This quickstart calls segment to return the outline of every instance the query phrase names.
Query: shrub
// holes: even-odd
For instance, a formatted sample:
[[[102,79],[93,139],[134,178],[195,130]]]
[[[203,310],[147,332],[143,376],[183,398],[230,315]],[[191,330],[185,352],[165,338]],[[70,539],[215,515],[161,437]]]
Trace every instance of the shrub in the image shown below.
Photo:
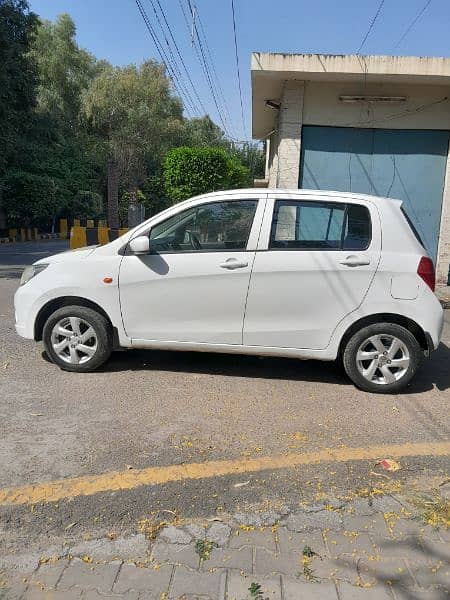
[[[239,187],[247,185],[250,177],[248,169],[240,162],[238,158],[227,153],[223,148],[199,148],[181,147],[173,149],[167,153],[164,162],[164,181],[167,194],[172,202],[178,202],[199,194]]]

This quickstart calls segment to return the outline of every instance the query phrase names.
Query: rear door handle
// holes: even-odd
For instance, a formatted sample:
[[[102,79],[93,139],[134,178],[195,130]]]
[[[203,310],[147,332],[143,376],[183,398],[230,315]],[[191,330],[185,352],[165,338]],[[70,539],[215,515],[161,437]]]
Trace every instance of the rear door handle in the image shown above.
[[[370,265],[370,259],[364,257],[360,257],[355,255],[349,255],[351,256],[347,256],[344,260],[340,261],[340,264],[351,267]]]
[[[232,270],[237,269],[244,268],[248,266],[248,262],[244,262],[238,261],[239,260],[233,258],[229,258],[225,262],[220,264],[220,267],[225,269]]]

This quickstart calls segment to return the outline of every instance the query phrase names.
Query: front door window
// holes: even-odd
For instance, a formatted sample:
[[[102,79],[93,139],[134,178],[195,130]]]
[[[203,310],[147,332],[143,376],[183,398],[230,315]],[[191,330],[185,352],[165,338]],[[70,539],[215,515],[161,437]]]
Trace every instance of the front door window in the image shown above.
[[[150,247],[153,252],[162,253],[223,252],[245,250],[250,233],[257,204],[257,200],[234,201],[214,202],[193,207],[175,215],[153,227],[150,233]]]

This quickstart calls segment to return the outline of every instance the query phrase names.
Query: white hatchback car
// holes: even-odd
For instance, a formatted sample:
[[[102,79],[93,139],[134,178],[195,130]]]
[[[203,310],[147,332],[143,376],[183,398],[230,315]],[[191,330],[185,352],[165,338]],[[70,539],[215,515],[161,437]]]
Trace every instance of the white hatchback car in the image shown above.
[[[182,202],[157,215],[107,245],[84,248],[43,259],[25,270],[15,297],[16,331],[25,338],[44,341],[46,352],[53,362],[65,370],[82,372],[94,370],[107,360],[112,350],[119,347],[206,351],[282,356],[329,361],[342,357],[347,374],[358,387],[371,392],[397,392],[412,379],[423,357],[439,346],[444,314],[434,292],[434,267],[399,201],[356,194],[332,192],[252,189],[213,193]]]

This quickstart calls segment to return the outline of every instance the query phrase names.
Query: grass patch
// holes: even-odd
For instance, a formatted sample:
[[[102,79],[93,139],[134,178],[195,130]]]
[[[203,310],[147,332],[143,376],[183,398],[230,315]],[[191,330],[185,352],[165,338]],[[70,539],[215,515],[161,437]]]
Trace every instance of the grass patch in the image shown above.
[[[217,543],[208,540],[200,539],[196,539],[194,546],[195,552],[199,555],[201,562],[209,560],[210,556],[213,549],[218,547]]]
[[[426,524],[436,528],[442,527],[449,530],[450,524],[450,500],[449,500],[437,495],[432,497],[428,496],[424,496],[410,501],[418,508],[420,519]]]

